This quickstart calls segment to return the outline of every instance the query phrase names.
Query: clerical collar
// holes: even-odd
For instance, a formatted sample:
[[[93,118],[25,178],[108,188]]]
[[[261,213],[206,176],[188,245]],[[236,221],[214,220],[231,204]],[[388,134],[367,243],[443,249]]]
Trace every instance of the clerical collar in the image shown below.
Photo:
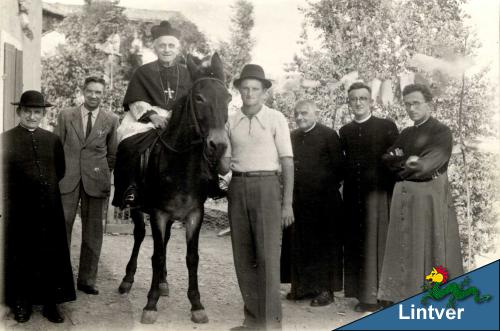
[[[367,121],[371,118],[372,115],[370,114],[368,117],[362,120],[358,120],[354,118],[354,120],[353,118],[354,122],[358,123],[359,124],[363,123]]]
[[[177,65],[177,61],[174,60],[170,65],[166,65],[159,60],[158,61],[159,67],[162,68],[171,68]]]
[[[316,124],[316,122],[314,122],[314,124],[308,129],[302,132],[307,133],[311,131],[315,128]]]
[[[19,123],[19,124],[22,128],[31,132],[33,132],[37,129],[35,128],[36,129],[28,128],[22,125],[22,123]]]
[[[421,123],[417,124],[415,124],[415,127],[419,127],[426,123],[427,121],[428,123],[428,121],[431,117],[430,115],[426,120]]]

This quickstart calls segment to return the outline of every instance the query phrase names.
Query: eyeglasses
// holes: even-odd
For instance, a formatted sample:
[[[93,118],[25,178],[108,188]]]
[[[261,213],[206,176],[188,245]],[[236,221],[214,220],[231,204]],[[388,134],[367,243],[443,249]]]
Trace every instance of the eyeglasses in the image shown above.
[[[348,98],[348,102],[352,104],[354,104],[358,102],[358,101],[362,103],[366,103],[369,99],[368,97],[359,97],[357,98]]]
[[[417,108],[423,104],[424,104],[424,102],[416,101],[412,102],[406,102],[405,101],[404,106],[409,109],[413,107]]]

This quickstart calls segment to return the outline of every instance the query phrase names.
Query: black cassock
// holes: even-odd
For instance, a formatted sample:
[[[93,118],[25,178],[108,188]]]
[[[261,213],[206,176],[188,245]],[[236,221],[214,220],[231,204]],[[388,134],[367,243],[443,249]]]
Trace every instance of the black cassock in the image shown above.
[[[342,215],[342,202],[339,190],[343,167],[343,158],[339,138],[335,131],[323,125],[317,123],[313,129],[306,133],[300,130],[296,130],[291,133],[291,138],[294,156],[295,173],[294,180],[294,200],[293,205],[295,221],[290,230],[291,258],[291,273],[292,293],[299,297],[316,295],[325,290],[337,291],[342,289],[342,248],[340,243]],[[285,261],[282,268],[288,268]],[[283,255],[287,254],[285,245]]]
[[[130,104],[139,101],[143,101],[148,103],[153,106],[157,106],[168,110],[172,109],[173,104],[184,96],[187,95],[192,85],[190,74],[186,66],[177,61],[174,65],[167,67],[162,66],[157,60],[146,64],[138,68],[134,73],[129,83],[123,102],[124,109],[128,112]]]
[[[48,131],[39,128],[32,132],[20,126],[1,134],[3,173],[2,183],[5,238],[5,298],[7,304],[12,305],[17,301],[27,304],[51,304],[76,300],[69,250],[66,236],[65,223],[59,188],[59,181],[64,176],[65,166],[63,147],[58,137]]]
[[[394,189],[390,215],[390,221],[378,295],[380,299],[396,302],[421,292],[421,286],[426,275],[438,264],[446,267],[450,279],[463,275],[463,270],[459,231],[453,200],[448,180],[447,170],[452,151],[453,142],[451,129],[431,116],[427,121],[418,126],[406,127],[389,151],[393,152],[397,148],[402,149],[403,155],[395,156],[388,153],[383,156],[383,160],[396,175],[398,180]],[[420,158],[412,165],[405,165],[409,156],[417,156]]]
[[[394,177],[382,163],[382,156],[394,142],[398,135],[397,127],[392,121],[371,116],[368,120],[362,123],[352,122],[342,127],[339,132],[346,159],[346,172],[343,191],[343,195],[346,212],[344,242],[344,266],[345,270],[344,287],[346,297],[357,297],[360,302],[372,304],[377,303],[377,293],[388,227],[391,196],[394,183]]]
[[[190,74],[186,66],[177,61],[173,66],[164,67],[157,61],[146,64],[140,67],[135,71],[129,84],[124,98],[123,105],[125,111],[129,111],[129,105],[138,101],[143,101],[155,106],[168,110],[181,110],[178,103],[188,94],[192,86],[192,82]],[[115,187],[115,192],[112,202],[114,206],[122,207],[123,197],[128,186],[132,184],[141,184],[136,182],[141,176],[139,165],[140,155],[155,142],[158,136],[158,130],[151,130],[146,132],[140,133],[129,137],[120,142],[118,146],[116,163],[114,171]]]

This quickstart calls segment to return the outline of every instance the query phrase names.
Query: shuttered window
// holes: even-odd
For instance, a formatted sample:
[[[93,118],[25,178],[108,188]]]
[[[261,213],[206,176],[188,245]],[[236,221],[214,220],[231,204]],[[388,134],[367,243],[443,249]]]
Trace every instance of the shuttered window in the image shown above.
[[[18,121],[15,114],[15,106],[11,105],[11,102],[18,101],[22,93],[23,86],[22,81],[22,68],[23,70],[22,61],[23,56],[22,51],[18,50],[12,45],[8,43],[4,43],[4,80],[3,103],[3,132],[15,126]]]

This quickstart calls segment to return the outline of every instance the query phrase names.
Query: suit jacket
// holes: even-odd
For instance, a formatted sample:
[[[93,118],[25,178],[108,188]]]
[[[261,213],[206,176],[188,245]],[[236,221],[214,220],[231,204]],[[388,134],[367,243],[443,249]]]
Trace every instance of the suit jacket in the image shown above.
[[[66,168],[66,173],[64,178],[60,182],[60,188],[61,194],[72,192],[81,180],[85,191],[89,196],[106,198],[110,193],[111,173],[115,163],[117,146],[117,136],[116,131],[119,124],[118,116],[110,112],[100,109],[89,137],[85,138],[81,113],[81,106],[77,107],[63,110],[58,114],[58,123],[55,131],[59,136],[62,142],[65,154]]]

